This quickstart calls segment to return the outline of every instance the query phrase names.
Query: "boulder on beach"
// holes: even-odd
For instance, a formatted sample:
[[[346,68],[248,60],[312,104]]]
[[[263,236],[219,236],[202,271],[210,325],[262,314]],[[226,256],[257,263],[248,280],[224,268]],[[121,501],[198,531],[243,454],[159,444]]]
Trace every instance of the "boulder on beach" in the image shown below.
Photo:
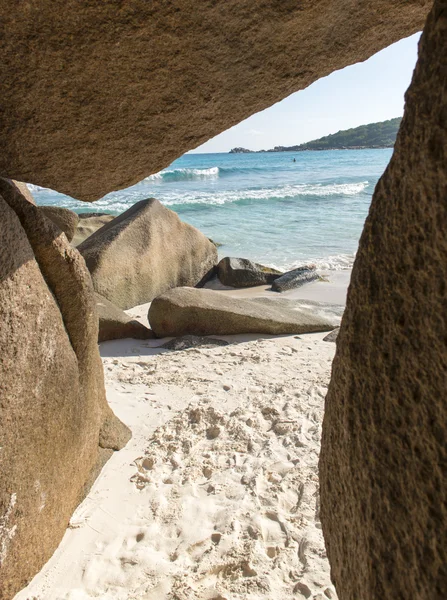
[[[221,283],[225,285],[234,287],[241,288],[272,284],[278,277],[282,275],[282,272],[269,267],[264,266],[243,258],[225,257],[217,264],[217,275]]]
[[[97,293],[95,293],[96,303],[99,320],[99,325],[98,342],[101,342],[118,339],[132,338],[137,339],[151,339],[155,337],[152,331],[147,327],[138,321],[131,318],[122,310]]]
[[[152,301],[155,297],[172,288],[185,285],[193,286],[199,284],[211,274],[217,261],[217,249],[204,234],[192,226],[181,221],[176,213],[163,206],[158,200],[152,198],[139,202],[104,226],[78,246],[91,273],[94,287],[97,292],[122,309],[126,309]]]
[[[319,279],[319,276],[316,271],[316,267],[313,265],[305,266],[294,269],[282,275],[274,280],[272,284],[272,290],[278,292],[282,292],[302,286],[302,285]]]
[[[24,586],[53,554],[64,534],[70,517],[114,449],[122,448],[130,436],[129,430],[115,417],[106,401],[102,366],[97,344],[98,323],[91,278],[79,253],[71,247],[57,226],[23,196],[13,182],[0,179],[0,238],[3,242],[0,255],[0,386],[1,409],[0,430],[0,598],[9,599]]]
[[[288,300],[278,303],[277,299],[262,298],[256,299],[243,299],[231,297],[218,291],[180,287],[168,291],[154,300],[149,308],[149,321],[153,330],[157,337],[176,336],[188,334],[201,335],[221,335],[245,333],[296,334],[333,330],[337,323],[317,314],[315,309],[318,303],[313,306],[303,302]]]
[[[56,206],[40,206],[40,211],[43,212],[45,216],[55,223],[61,231],[65,233],[68,241],[71,242],[75,233],[79,220],[78,214],[68,209]]]
[[[116,216],[104,213],[79,213],[79,220],[72,242],[72,246],[77,246],[106,224],[113,220]]]

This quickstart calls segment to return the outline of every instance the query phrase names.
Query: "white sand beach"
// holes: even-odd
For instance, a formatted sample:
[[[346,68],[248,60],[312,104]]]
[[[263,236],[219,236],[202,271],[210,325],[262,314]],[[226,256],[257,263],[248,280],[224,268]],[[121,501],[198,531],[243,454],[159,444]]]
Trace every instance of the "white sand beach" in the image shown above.
[[[336,344],[323,341],[324,333],[295,336],[223,336],[231,345],[174,352],[156,348],[166,340],[120,340],[101,344],[108,399],[113,411],[132,429],[133,439],[109,460],[84,502],[76,510],[57,552],[30,584],[16,596],[16,600],[167,600],[206,599],[220,600],[310,598],[314,600],[337,598],[330,577],[319,517],[318,486],[318,460],[323,408]],[[317,282],[280,296],[343,304],[350,272],[331,272],[328,282]],[[222,290],[234,295],[272,295],[262,287],[249,290]],[[127,311],[145,321],[147,306]]]

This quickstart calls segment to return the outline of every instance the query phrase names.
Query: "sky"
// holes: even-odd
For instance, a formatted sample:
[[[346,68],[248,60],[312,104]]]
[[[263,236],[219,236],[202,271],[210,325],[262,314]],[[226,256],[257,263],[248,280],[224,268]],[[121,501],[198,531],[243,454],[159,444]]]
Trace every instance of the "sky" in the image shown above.
[[[271,107],[252,116],[214,138],[192,151],[198,153],[228,152],[231,148],[240,146],[253,150],[270,149],[276,146],[289,146],[302,143],[349,128],[402,116],[404,104],[404,94],[410,83],[417,56],[419,33],[407,38],[403,39],[374,55],[366,61],[347,67],[319,80],[304,90],[297,92]]]

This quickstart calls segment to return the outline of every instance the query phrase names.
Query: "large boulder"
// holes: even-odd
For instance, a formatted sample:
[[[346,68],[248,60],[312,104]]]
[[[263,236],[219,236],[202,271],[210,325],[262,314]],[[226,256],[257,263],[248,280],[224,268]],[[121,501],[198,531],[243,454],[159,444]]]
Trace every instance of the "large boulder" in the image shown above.
[[[167,290],[179,286],[198,284],[212,272],[217,261],[217,249],[200,231],[181,221],[176,213],[166,208],[157,199],[147,199],[139,202],[104,226],[78,246],[91,273],[94,286],[97,292],[122,309],[127,309],[150,301]]]
[[[297,301],[278,300],[266,298],[253,299],[249,300],[231,297],[218,291],[183,287],[172,289],[158,297],[151,304],[148,317],[152,329],[157,337],[189,335],[221,335],[245,333],[284,334],[297,334],[331,330],[335,326],[333,321],[318,314],[318,309],[324,309],[323,305],[319,305],[317,310],[308,309],[309,303],[301,304]]]
[[[221,283],[227,286],[241,288],[265,285],[270,284],[282,274],[281,271],[255,263],[247,259],[230,257],[225,257],[217,264],[217,275]]]
[[[396,41],[421,29],[432,0],[375,0],[373,8],[369,2],[333,0],[264,0],[255,4],[250,0],[235,0],[196,2],[147,2],[135,0],[123,3],[82,0],[43,0],[27,3],[18,11],[16,2],[8,0],[1,2],[0,17],[4,33],[1,37],[0,81],[5,82],[0,99],[0,174],[48,187],[84,200],[96,200],[110,191],[129,186],[169,165],[174,159],[230,127],[338,69],[363,60]]]
[[[390,164],[376,188],[353,270],[346,310],[337,341],[337,351],[325,409],[320,466],[321,496],[321,517],[332,574],[339,597],[344,600],[444,599],[447,594],[447,264],[447,0],[436,0],[420,43],[419,58],[406,99],[405,113]]]
[[[64,533],[71,515],[113,449],[122,448],[131,434],[113,414],[106,402],[102,366],[97,346],[98,322],[91,279],[82,257],[68,243],[57,227],[23,197],[11,181],[0,180],[0,365],[0,399],[1,409],[0,432],[0,598],[8,600],[32,578],[54,552]]]
[[[116,216],[104,213],[79,213],[79,221],[72,240],[72,246],[79,246],[83,241],[89,237],[104,225],[112,221]]]
[[[68,209],[56,206],[40,206],[40,209],[46,217],[50,219],[58,226],[60,230],[64,232],[69,242],[71,242],[75,233],[79,220],[78,215],[72,211]]]
[[[98,341],[101,342],[112,340],[129,338],[140,339],[151,339],[155,337],[152,331],[140,322],[131,318],[124,312],[99,294],[95,294],[97,308],[99,319],[99,326]]]

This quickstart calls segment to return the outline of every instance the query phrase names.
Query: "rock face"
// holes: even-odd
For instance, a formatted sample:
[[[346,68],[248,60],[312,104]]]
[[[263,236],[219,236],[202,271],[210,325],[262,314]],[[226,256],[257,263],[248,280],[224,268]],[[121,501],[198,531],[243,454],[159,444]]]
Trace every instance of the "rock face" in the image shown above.
[[[332,378],[326,403],[320,464],[321,484],[321,517],[333,578],[340,598],[344,600],[388,600],[400,598],[447,598],[447,487],[446,404],[447,374],[447,207],[447,1],[435,1],[420,43],[420,57],[406,99],[405,113],[391,162],[376,188],[353,270],[346,310],[338,338]]]
[[[156,337],[151,330],[138,321],[131,318],[126,313],[98,294],[95,294],[97,308],[99,319],[99,326],[98,341],[101,342],[118,339],[132,338],[137,339],[150,339]]]
[[[78,215],[71,210],[55,206],[40,206],[40,209],[46,217],[50,219],[58,226],[60,230],[64,232],[69,242],[71,242],[75,233],[79,220]]]
[[[79,215],[79,221],[72,240],[72,245],[77,246],[103,226],[111,221],[115,218],[113,215],[102,213],[84,213]]]
[[[217,275],[220,281],[225,285],[240,288],[250,287],[270,284],[282,274],[280,271],[255,263],[247,259],[229,257],[225,257],[217,264]]]
[[[392,43],[421,29],[431,4],[430,0],[377,0],[372,11],[369,3],[326,0],[265,0],[253,11],[253,0],[229,0],[225,2],[183,3],[135,1],[118,6],[108,2],[45,0],[17,12],[12,1],[2,2],[0,17],[4,30],[1,43],[0,81],[8,82],[0,97],[0,175],[41,185],[84,200],[96,200],[110,191],[129,186],[169,165],[174,159],[244,119],[338,69],[363,60]]]
[[[97,346],[98,324],[90,276],[80,255],[72,249],[57,227],[23,197],[11,181],[0,180],[0,364],[1,440],[0,465],[0,598],[9,599],[30,580],[56,549],[66,529],[70,516],[113,449],[121,448],[130,437],[129,431],[112,413],[106,402],[102,367]]]
[[[149,310],[149,320],[152,329],[157,337],[176,336],[188,334],[201,335],[222,335],[244,333],[295,334],[330,330],[334,328],[334,324],[322,317],[292,301],[279,305],[277,301],[264,298],[247,300],[238,298],[233,298],[213,290],[183,287],[170,290],[153,301]]]
[[[309,267],[301,267],[290,271],[275,279],[272,284],[272,290],[278,292],[284,292],[290,290],[319,279],[319,277],[314,266]]]
[[[215,246],[198,230],[180,220],[177,214],[166,208],[154,198],[139,202],[104,226],[81,244],[78,249],[82,254],[91,273],[94,286],[97,292],[122,309],[130,308],[150,301],[167,290],[178,286],[199,284],[217,264],[217,251]]]

